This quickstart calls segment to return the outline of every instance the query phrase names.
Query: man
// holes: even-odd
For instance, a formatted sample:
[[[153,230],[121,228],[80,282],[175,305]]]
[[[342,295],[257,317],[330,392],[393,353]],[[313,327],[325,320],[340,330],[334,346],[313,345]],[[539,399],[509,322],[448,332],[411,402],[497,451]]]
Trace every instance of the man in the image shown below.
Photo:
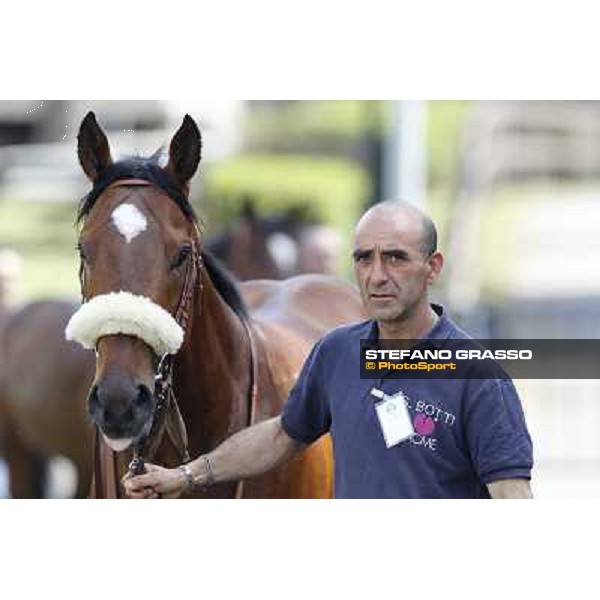
[[[341,243],[341,239],[338,233],[331,227],[323,225],[312,225],[304,229],[299,237],[297,266],[296,270],[297,274],[318,273],[335,276],[339,274],[339,256]]]
[[[335,463],[335,496],[342,498],[478,498],[531,498],[529,482],[532,465],[532,447],[520,403],[512,382],[503,380],[395,379],[383,377],[380,381],[360,379],[360,339],[369,339],[376,345],[379,339],[413,340],[422,339],[438,340],[469,337],[452,323],[441,307],[428,304],[428,288],[437,280],[443,265],[443,256],[437,249],[436,228],[428,217],[407,203],[388,201],[370,208],[359,221],[354,236],[355,271],[364,305],[372,320],[335,329],[318,342],[309,355],[281,415],[235,434],[210,453],[174,470],[148,465],[149,473],[136,477],[126,476],[123,481],[128,494],[133,498],[176,497],[188,486],[248,478],[261,474],[278,465],[329,431],[332,435]],[[375,407],[382,398],[399,396],[406,403],[415,434],[395,444],[385,444],[384,425]]]

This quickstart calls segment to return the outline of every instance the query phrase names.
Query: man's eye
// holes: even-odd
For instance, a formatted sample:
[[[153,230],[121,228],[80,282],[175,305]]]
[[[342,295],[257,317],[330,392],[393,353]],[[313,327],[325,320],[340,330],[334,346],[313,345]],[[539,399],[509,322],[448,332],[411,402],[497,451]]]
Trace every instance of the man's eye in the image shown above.
[[[390,254],[386,256],[387,262],[391,264],[399,264],[406,261],[406,256],[401,254]]]

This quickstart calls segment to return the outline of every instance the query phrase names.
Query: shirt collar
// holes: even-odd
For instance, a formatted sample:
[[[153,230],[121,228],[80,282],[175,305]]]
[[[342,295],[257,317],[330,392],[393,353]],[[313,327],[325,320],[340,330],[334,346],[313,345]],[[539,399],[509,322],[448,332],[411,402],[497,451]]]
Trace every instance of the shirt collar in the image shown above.
[[[449,319],[443,306],[438,304],[431,304],[430,306],[439,317],[435,324],[429,333],[422,338],[423,341],[426,341],[438,348],[442,347],[446,339],[450,337],[453,328]],[[367,342],[366,346],[373,348],[378,348],[379,335],[378,326],[376,320],[370,320],[370,329],[366,338]]]

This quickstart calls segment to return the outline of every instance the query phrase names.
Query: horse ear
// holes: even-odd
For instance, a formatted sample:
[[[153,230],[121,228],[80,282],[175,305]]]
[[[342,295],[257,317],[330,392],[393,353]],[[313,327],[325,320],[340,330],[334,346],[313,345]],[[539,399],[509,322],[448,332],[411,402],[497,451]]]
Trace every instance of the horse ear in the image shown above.
[[[102,173],[113,163],[107,138],[105,134],[96,121],[95,114],[89,111],[81,123],[78,135],[78,155],[81,166],[88,178],[94,183],[98,180]]]
[[[258,220],[258,217],[255,205],[253,200],[251,196],[247,195],[243,197],[241,212],[242,216],[247,222],[255,224]]]
[[[198,126],[190,116],[186,114],[181,126],[172,139],[169,150],[169,161],[166,168],[178,183],[183,186],[187,185],[197,170],[201,157],[202,142],[200,132]]]

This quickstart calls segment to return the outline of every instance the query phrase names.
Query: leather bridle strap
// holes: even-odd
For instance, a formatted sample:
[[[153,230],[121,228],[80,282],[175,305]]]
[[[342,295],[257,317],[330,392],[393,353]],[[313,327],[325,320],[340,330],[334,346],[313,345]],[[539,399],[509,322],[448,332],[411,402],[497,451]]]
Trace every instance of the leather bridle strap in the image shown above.
[[[93,491],[94,489],[96,499],[119,498],[119,483],[117,475],[116,455],[101,439],[101,434],[97,426],[94,428],[94,476],[93,480],[94,484]]]
[[[144,460],[152,460],[160,444],[165,428],[173,445],[180,455],[182,462],[189,462],[188,443],[188,436],[173,389],[173,377],[174,355],[166,355],[160,359],[155,378],[155,396],[157,401],[152,424],[149,434],[134,447],[134,457],[129,466],[130,471],[135,475],[145,473]],[[201,271],[202,259],[197,248],[194,244],[191,254],[182,292],[174,318],[186,333],[190,315],[190,308],[196,283],[200,282],[200,293],[202,293]]]
[[[253,334],[251,325],[245,317],[242,317],[241,320],[247,334],[249,341],[251,369],[251,383],[249,390],[247,408],[248,419],[247,426],[251,426],[255,423],[258,398],[258,380],[259,376],[258,357],[256,349],[255,339]],[[243,496],[244,486],[244,480],[239,480],[236,486],[235,498],[240,500]]]
[[[105,191],[112,188],[126,186],[151,186],[156,185],[148,180],[137,178],[130,178],[126,179],[118,179],[107,186],[104,190]]]

